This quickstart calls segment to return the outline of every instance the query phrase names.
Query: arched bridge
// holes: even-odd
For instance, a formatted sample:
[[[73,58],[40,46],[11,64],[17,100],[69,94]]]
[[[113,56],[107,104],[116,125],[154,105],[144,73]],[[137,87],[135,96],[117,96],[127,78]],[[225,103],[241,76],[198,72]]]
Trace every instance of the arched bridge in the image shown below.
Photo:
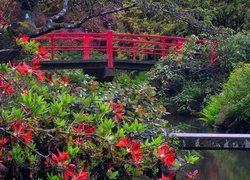
[[[148,70],[153,66],[155,62],[154,60],[172,53],[176,53],[182,56],[182,45],[186,42],[191,40],[187,38],[168,36],[133,34],[114,33],[111,29],[106,32],[102,33],[67,32],[59,33],[51,33],[35,38],[36,41],[44,42],[45,46],[50,52],[50,61],[43,61],[41,64],[44,69],[81,68],[87,73],[95,76],[101,79],[112,79],[113,73],[113,69],[140,70]],[[61,52],[64,51],[82,51],[82,59],[76,59],[62,60],[57,58],[57,52]],[[210,61],[214,62],[217,56],[215,51],[211,50]],[[96,59],[92,54],[97,51],[103,55],[103,59]],[[207,43],[205,40],[197,40],[197,43]],[[126,57],[126,59],[118,58],[122,56]]]

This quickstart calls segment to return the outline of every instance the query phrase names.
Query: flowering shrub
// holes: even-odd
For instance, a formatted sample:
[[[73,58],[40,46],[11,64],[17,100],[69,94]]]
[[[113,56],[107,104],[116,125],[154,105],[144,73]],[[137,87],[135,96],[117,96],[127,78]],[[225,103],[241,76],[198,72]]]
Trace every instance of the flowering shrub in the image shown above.
[[[166,110],[157,101],[153,87],[145,85],[134,90],[132,88],[120,89],[110,84],[103,85],[93,81],[81,82],[71,82],[68,76],[42,72],[39,65],[40,60],[46,58],[46,50],[34,41],[30,41],[27,36],[20,36],[16,41],[24,50],[34,55],[30,63],[21,62],[17,64],[10,63],[0,65],[0,100],[1,104],[0,125],[0,177],[10,179],[38,179],[38,178],[55,180],[60,179],[84,180],[89,178],[98,179],[115,179],[126,176],[140,176],[144,174],[152,178],[173,179],[176,173],[168,170],[173,168],[178,169],[187,163],[178,159],[174,148],[170,147],[171,141],[164,136],[164,131],[158,129],[167,125],[162,118]]]

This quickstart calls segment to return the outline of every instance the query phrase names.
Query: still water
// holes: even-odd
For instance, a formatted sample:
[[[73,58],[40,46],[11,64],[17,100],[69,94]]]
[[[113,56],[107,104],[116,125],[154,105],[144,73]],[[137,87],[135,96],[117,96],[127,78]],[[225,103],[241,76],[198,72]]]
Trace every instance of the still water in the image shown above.
[[[208,150],[204,151],[199,151],[202,156],[202,157],[199,162],[184,169],[188,172],[198,169],[199,170],[199,174],[200,180],[250,180],[250,151],[242,151],[236,150],[238,151],[226,150]],[[177,180],[181,180],[186,178],[183,177],[183,173],[178,173],[177,176]]]
[[[199,162],[184,169],[188,172],[197,169],[199,170],[199,174],[200,180],[250,180],[250,151],[234,150],[201,150],[203,151],[198,151],[202,156]],[[186,125],[185,132],[202,133],[210,132],[210,133],[215,131],[204,123],[196,120],[195,118],[179,116],[171,116],[168,118],[171,124],[179,125],[179,123],[183,124],[181,126],[185,127],[185,123]],[[177,180],[186,179],[183,177],[183,173],[177,173]]]

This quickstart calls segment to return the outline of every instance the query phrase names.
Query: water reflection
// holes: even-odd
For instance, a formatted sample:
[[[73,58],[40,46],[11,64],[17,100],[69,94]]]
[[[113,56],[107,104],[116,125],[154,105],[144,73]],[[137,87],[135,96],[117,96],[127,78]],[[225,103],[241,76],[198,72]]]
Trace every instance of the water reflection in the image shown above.
[[[250,151],[221,150],[211,151],[213,150],[205,151],[200,151],[201,155],[203,156],[199,162],[194,165],[191,166],[186,168],[185,171],[193,171],[194,169],[198,169],[200,173],[200,179],[203,180],[250,180],[250,161],[249,159]],[[176,180],[180,180],[185,179],[181,175],[181,173],[179,173]]]
[[[213,128],[203,121],[199,120],[197,120],[197,118],[189,116],[171,115],[169,115],[165,117],[169,122],[170,125],[172,125],[178,129],[180,129],[185,132],[190,133],[210,133],[214,132]]]
[[[194,165],[189,165],[191,166],[185,168],[185,172],[195,171],[193,170],[198,169],[200,173],[200,180],[250,180],[250,151],[230,150],[203,150],[198,152],[203,156],[200,161]],[[182,127],[187,127],[183,129],[184,132],[197,133],[207,133],[209,132],[213,134],[214,130],[204,122],[196,120],[196,118],[184,116],[178,116],[170,116],[166,117],[171,124],[179,126],[181,124]],[[183,177],[183,173],[177,173],[177,180],[181,180],[186,179]],[[183,151],[185,150],[180,150]]]

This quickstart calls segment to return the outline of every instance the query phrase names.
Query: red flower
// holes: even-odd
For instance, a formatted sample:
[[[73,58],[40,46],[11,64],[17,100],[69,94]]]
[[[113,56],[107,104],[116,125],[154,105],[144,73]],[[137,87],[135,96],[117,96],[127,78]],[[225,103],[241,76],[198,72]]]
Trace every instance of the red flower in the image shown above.
[[[169,173],[165,176],[162,172],[162,175],[160,179],[158,180],[173,180],[176,175],[176,173],[175,172],[171,172]]]
[[[142,152],[141,151],[137,151],[135,152],[131,151],[132,158],[134,163],[135,163],[136,166],[141,162],[142,158]]]
[[[81,170],[78,175],[79,176],[75,176],[71,179],[74,180],[88,180],[89,172],[83,172],[82,169]]]
[[[34,70],[38,70],[42,67],[38,64],[40,63],[40,59],[36,57],[32,59],[31,62],[31,68]]]
[[[31,67],[24,62],[20,62],[15,68],[21,75],[27,75],[30,71],[31,73]]]
[[[34,71],[33,73],[36,77],[38,81],[42,81],[45,75],[45,73],[41,71]]]
[[[122,140],[115,146],[122,147],[126,147],[126,149],[129,145],[131,140],[129,138],[125,137],[120,139]]]
[[[51,155],[51,161],[49,160],[48,159],[45,163],[46,167],[50,167],[50,164],[53,163],[53,164],[58,166],[60,171],[60,169],[63,169],[63,174],[64,180],[69,180],[67,179],[72,178],[76,175],[75,174],[73,170],[74,169],[76,165],[74,164],[69,164],[67,163],[69,156],[68,157],[68,152],[60,152],[59,148],[58,150],[57,148],[58,156],[56,156],[53,152]]]
[[[122,140],[115,146],[122,147],[123,147],[127,149],[127,151],[131,153],[133,161],[134,162],[136,166],[141,162],[142,158],[142,154],[140,146],[140,142],[131,141],[129,138],[125,137],[120,139]]]
[[[74,164],[69,164],[65,165],[65,168],[63,172],[63,179],[65,180],[69,180],[69,178],[72,179],[75,175],[74,171],[73,170],[75,166]]]
[[[7,138],[3,138],[1,139],[0,140],[0,147],[3,146],[8,143],[9,140]]]
[[[23,134],[19,134],[19,137],[23,139],[26,144],[30,144],[30,143],[32,139],[32,135],[31,137],[32,133],[32,130],[29,130],[27,133]]]
[[[0,88],[2,89],[2,93],[4,94],[8,94],[7,95],[12,93],[16,91],[11,87],[10,82],[9,82],[5,84],[1,81],[0,82]]]
[[[53,83],[54,81],[52,74],[52,73],[49,72],[45,74],[45,81],[48,83]]]
[[[82,142],[81,138],[77,137],[79,138],[76,138],[75,142],[77,145],[81,145],[82,143]]]
[[[116,121],[121,120],[124,118],[124,110],[122,106],[120,104],[116,103],[111,103],[110,105],[112,109],[114,114],[115,114],[115,120],[118,120]]]
[[[136,165],[137,165],[141,162],[142,158],[142,154],[140,146],[140,142],[133,142],[132,141],[130,150],[131,152],[132,158],[135,164]]]
[[[94,134],[96,130],[97,129],[93,126],[89,125],[89,123],[85,122],[80,123],[75,129],[76,134],[77,133],[90,134]]]
[[[173,148],[169,148],[168,144],[165,142],[157,149],[157,153],[158,153],[160,157],[162,162],[164,162],[167,167],[170,168],[174,165],[175,161],[176,155],[173,151],[174,150]]]
[[[43,55],[47,53],[47,49],[43,46],[39,46],[38,53],[39,54]]]
[[[13,135],[17,137],[22,138],[26,144],[30,144],[32,138],[31,133],[32,135],[32,130],[30,130],[26,133],[22,133],[27,129],[27,125],[26,124],[22,124],[21,121],[22,120],[20,120],[13,122],[11,125],[11,127],[13,131]]]
[[[26,35],[19,35],[19,37],[20,41],[24,43],[28,43],[29,37]]]
[[[59,151],[61,150],[57,149],[58,154],[58,158],[53,152],[51,155],[52,160],[54,164],[59,164],[59,163],[63,164],[64,162],[68,160],[68,152],[61,152]]]
[[[184,177],[187,179],[195,180],[199,179],[198,178],[199,171],[197,169],[192,172],[186,173],[185,173]]]
[[[131,142],[131,146],[130,151],[133,152],[137,152],[141,150],[140,147],[140,142]]]

